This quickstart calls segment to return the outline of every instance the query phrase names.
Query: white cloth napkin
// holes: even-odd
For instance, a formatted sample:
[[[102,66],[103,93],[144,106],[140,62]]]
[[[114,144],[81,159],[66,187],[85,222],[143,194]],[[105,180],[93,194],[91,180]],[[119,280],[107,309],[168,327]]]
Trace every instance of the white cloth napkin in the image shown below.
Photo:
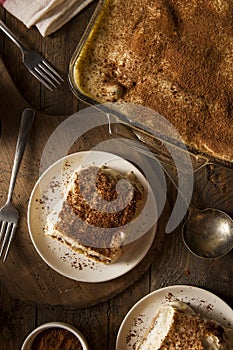
[[[94,0],[0,0],[0,2],[4,8],[16,17],[25,24],[28,28],[35,25],[43,36],[49,35],[57,30],[65,24],[91,2]]]

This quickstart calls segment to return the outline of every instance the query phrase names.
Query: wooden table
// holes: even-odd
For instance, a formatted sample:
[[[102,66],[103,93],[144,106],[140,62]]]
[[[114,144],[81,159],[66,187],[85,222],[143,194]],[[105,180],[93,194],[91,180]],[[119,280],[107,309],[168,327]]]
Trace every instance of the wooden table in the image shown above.
[[[84,283],[71,280],[59,274],[45,264],[34,249],[28,234],[26,214],[30,194],[39,176],[40,161],[44,147],[54,130],[71,115],[87,107],[72,94],[67,81],[58,89],[53,92],[44,89],[27,71],[21,61],[21,57],[17,47],[0,32],[0,115],[2,122],[2,137],[0,141],[0,182],[1,186],[0,206],[6,199],[20,117],[23,109],[30,106],[36,109],[36,118],[17,181],[13,200],[20,212],[20,221],[18,230],[6,264],[0,263],[0,350],[18,350],[25,337],[35,326],[48,321],[64,321],[76,326],[84,334],[92,350],[114,349],[118,329],[125,315],[138,300],[149,293],[162,287],[180,284],[198,286],[215,293],[233,307],[233,266],[232,262],[233,252],[222,258],[206,260],[195,257],[185,248],[181,236],[181,224],[170,234],[165,234],[165,228],[176,199],[176,190],[168,178],[167,181],[167,196],[164,208],[159,218],[157,234],[148,254],[132,271],[114,280],[103,283]],[[60,30],[48,37],[42,38],[35,28],[27,29],[20,22],[0,8],[0,14],[8,26],[21,37],[25,44],[41,52],[59,71],[63,76],[67,78],[69,61],[96,5],[95,1]],[[225,210],[229,215],[233,216],[233,171],[220,166],[207,165],[196,172],[193,195],[193,205],[199,208],[211,206]],[[75,142],[68,153],[91,149],[101,141],[109,139],[108,129],[106,125],[89,131]],[[58,159],[60,155],[55,149],[49,161]],[[121,155],[125,150],[118,148],[117,153]],[[135,154],[137,159],[143,156]],[[145,157],[143,161],[150,165]]]

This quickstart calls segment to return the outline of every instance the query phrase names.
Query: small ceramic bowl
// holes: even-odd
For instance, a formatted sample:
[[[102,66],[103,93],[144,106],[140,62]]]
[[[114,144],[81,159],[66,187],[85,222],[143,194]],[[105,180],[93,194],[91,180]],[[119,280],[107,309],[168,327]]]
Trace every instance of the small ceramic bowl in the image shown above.
[[[77,337],[80,342],[82,346],[82,350],[89,350],[89,348],[86,340],[80,331],[79,331],[72,326],[68,324],[60,322],[50,322],[41,325],[35,329],[28,335],[23,344],[21,348],[21,350],[31,350],[31,345],[32,347],[33,342],[38,334],[50,328],[61,328],[69,331]]]

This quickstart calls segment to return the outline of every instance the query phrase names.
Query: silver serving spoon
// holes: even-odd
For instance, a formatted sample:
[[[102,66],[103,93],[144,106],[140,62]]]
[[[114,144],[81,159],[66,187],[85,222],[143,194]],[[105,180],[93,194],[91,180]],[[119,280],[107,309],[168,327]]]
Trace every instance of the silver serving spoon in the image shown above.
[[[220,210],[209,208],[203,210],[199,210],[192,208],[190,208],[189,214],[188,218],[184,224],[182,230],[182,234],[183,240],[186,246],[191,252],[197,256],[205,258],[215,258],[223,256],[230,252],[233,247],[233,220],[227,214]]]
[[[230,252],[233,247],[233,221],[227,214],[220,210],[210,208],[203,210],[198,210],[190,207],[188,218],[184,224],[182,230],[183,241],[190,251],[197,256],[205,258],[216,258],[225,255]],[[151,135],[151,131],[148,131],[146,126],[140,123],[136,123],[131,120],[122,120],[122,116],[111,114],[108,109],[106,115],[107,115],[109,124],[109,133],[112,134],[111,124],[112,119],[119,122],[124,123],[132,128],[139,141],[145,144],[145,140],[138,135],[137,131],[139,131]],[[180,188],[178,188],[175,182],[165,166],[162,168],[166,173],[180,194]],[[147,152],[147,148],[136,147],[136,150],[150,157],[153,156],[150,152]],[[198,165],[203,166],[207,164],[207,158]],[[161,160],[162,164],[163,160]]]

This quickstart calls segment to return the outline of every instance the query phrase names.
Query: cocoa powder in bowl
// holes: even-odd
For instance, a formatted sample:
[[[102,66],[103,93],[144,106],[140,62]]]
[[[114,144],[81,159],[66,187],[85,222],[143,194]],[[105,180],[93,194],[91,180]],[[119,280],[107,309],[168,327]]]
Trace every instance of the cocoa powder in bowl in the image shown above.
[[[46,329],[37,335],[31,346],[31,350],[83,350],[83,348],[80,342],[76,336],[68,330],[54,327],[55,328],[50,328]]]

